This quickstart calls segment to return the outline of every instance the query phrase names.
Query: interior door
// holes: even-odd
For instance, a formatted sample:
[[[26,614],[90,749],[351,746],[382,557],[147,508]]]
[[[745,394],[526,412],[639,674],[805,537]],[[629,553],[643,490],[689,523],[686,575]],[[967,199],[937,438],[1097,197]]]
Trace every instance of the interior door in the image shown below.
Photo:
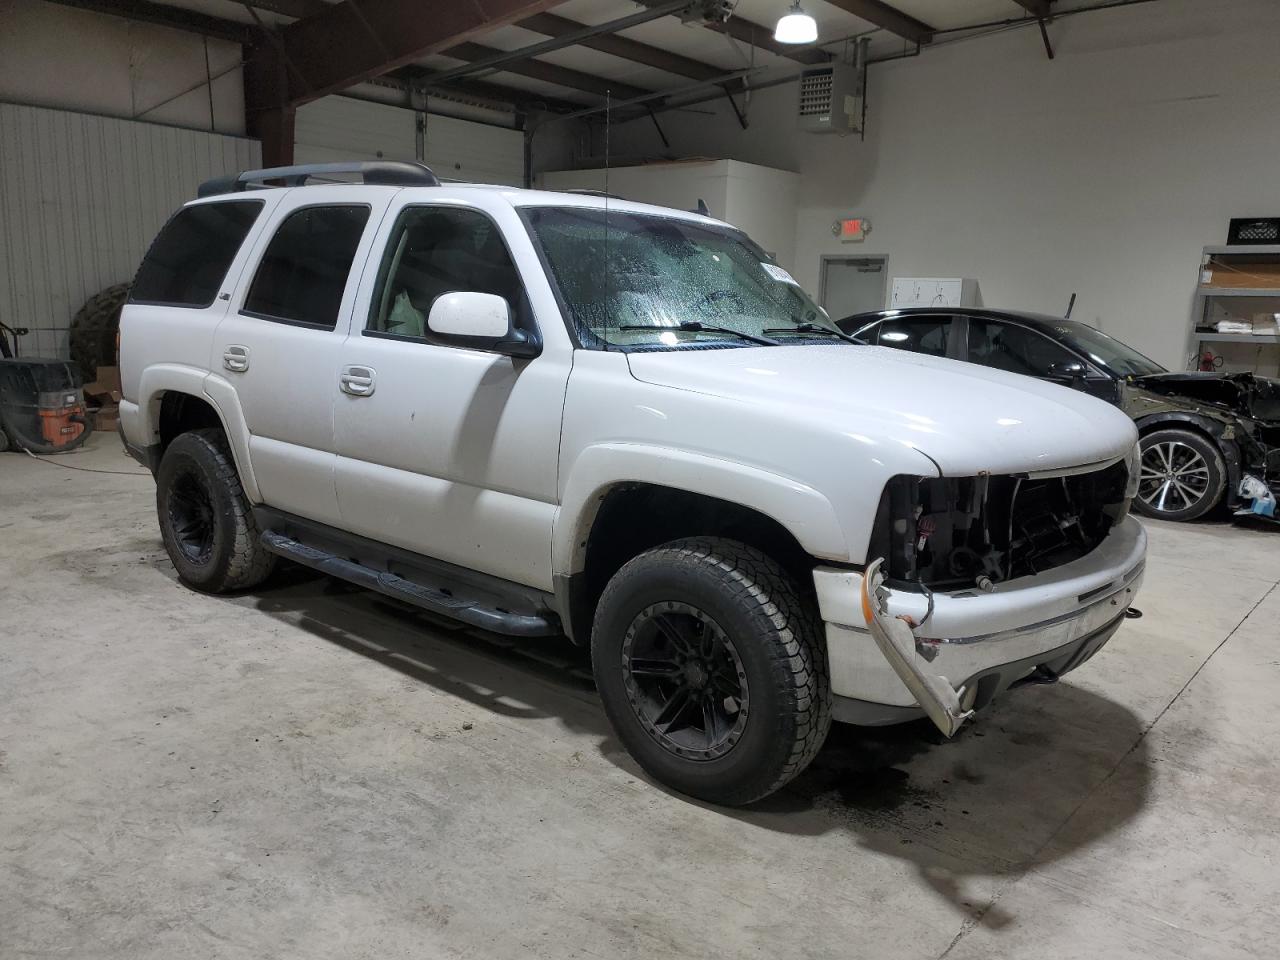
[[[497,225],[486,213],[467,205],[406,205],[388,224],[378,242],[380,262],[365,317],[357,316],[341,351],[342,387],[335,386],[336,491],[344,528],[364,536],[539,589],[550,590],[552,526],[556,509],[560,420],[572,357],[568,351],[550,351],[526,361],[454,344],[431,333],[426,320],[435,297],[454,291],[484,292],[504,297],[519,325],[536,336],[537,328],[522,282]]]
[[[308,187],[291,190],[274,210],[215,336],[211,368],[234,387],[250,436],[249,455],[261,495],[268,505],[333,525],[340,521],[334,484],[333,409],[341,346],[347,334],[355,284],[349,282],[354,264],[364,263],[376,224],[392,193],[368,188]]]
[[[882,310],[885,305],[886,279],[886,262],[884,258],[870,257],[851,258],[843,257],[823,257],[820,294],[822,305],[832,320],[837,320],[859,313]]]

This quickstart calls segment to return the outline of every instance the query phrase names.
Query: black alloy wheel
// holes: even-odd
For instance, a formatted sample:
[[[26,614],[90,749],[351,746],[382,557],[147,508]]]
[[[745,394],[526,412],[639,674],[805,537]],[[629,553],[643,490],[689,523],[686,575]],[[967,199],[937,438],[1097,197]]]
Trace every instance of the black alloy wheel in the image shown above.
[[[181,472],[175,477],[167,499],[168,520],[176,544],[186,558],[193,564],[206,564],[213,553],[215,530],[213,499],[204,476],[195,469],[188,469]]]
[[[667,601],[650,605],[639,612],[627,630],[622,647],[622,671],[629,702],[645,730],[664,748],[679,757],[696,760],[711,760],[725,755],[740,741],[750,707],[746,672],[732,640],[719,625],[703,611],[687,603]]]

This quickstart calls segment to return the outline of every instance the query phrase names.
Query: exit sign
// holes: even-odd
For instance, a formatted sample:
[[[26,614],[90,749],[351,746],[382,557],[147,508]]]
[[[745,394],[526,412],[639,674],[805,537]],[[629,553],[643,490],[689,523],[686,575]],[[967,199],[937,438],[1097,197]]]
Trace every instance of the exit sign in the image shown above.
[[[851,242],[863,240],[871,225],[869,220],[865,218],[847,218],[834,221],[832,225],[832,234],[843,242]]]

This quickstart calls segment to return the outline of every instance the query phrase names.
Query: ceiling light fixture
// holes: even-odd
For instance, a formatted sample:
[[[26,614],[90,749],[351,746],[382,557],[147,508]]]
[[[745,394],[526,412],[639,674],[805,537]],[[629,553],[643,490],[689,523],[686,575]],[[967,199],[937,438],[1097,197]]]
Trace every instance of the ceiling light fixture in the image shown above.
[[[804,12],[800,5],[799,0],[795,0],[788,13],[779,19],[776,26],[774,37],[776,42],[788,44],[806,44],[815,42],[818,36],[816,23],[813,17]]]

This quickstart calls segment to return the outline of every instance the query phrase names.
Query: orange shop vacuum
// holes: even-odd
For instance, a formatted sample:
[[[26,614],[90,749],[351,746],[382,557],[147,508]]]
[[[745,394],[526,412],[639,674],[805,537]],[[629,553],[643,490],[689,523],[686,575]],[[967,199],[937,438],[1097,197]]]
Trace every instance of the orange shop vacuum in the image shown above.
[[[75,363],[54,359],[18,357],[17,337],[28,332],[22,328],[12,328],[0,321],[0,450],[25,450],[35,454],[63,453],[78,447],[87,439],[91,429],[83,398],[81,377]]]

